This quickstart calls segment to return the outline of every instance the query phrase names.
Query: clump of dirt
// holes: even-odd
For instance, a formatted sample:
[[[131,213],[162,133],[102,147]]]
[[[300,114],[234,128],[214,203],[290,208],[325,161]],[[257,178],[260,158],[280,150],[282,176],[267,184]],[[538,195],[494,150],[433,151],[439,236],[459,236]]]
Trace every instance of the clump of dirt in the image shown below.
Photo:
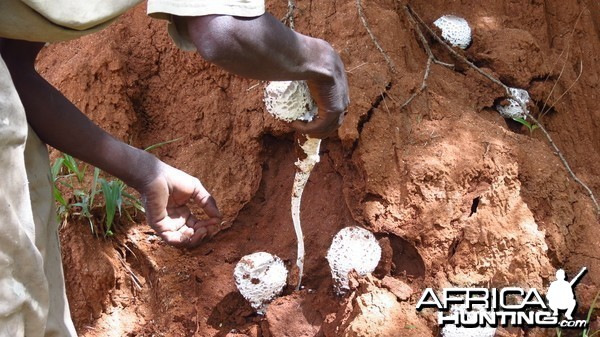
[[[437,59],[457,65],[454,69],[433,63],[420,93],[428,57],[404,9],[406,1],[366,0],[359,3],[373,35],[391,62],[386,60],[361,22],[356,1],[298,2],[295,14],[297,31],[329,40],[343,58],[349,77],[351,103],[348,116],[336,136],[323,142],[321,161],[315,168],[304,193],[301,212],[306,248],[304,288],[295,292],[292,284],[269,306],[265,317],[257,316],[236,290],[232,272],[240,257],[259,250],[278,255],[291,270],[297,253],[289,203],[295,167],[294,136],[290,128],[264,112],[261,83],[233,76],[203,61],[197,54],[179,51],[168,39],[164,23],[146,17],[144,4],[129,12],[103,32],[74,41],[50,45],[39,58],[38,69],[93,120],[120,139],[140,148],[168,140],[178,139],[153,151],[159,158],[200,178],[214,195],[231,227],[196,249],[187,251],[165,246],[145,224],[122,227],[113,240],[95,239],[84,225],[70,222],[61,231],[68,292],[77,329],[82,336],[435,336],[439,330],[434,315],[413,309],[423,289],[453,286],[532,287],[545,290],[559,267],[572,276],[584,266],[590,271],[577,287],[578,317],[584,317],[600,284],[599,220],[588,195],[571,178],[538,129],[532,132],[499,116],[492,106],[505,95],[502,89],[452,57],[430,37],[426,37]],[[429,24],[445,13],[465,17],[473,29],[473,42],[463,55],[508,85],[528,90],[533,100],[532,113],[539,117],[577,175],[600,194],[600,112],[597,108],[600,55],[598,5],[592,1],[457,2],[409,1],[410,6]],[[375,232],[382,246],[382,261],[372,277],[356,278],[353,291],[345,297],[335,297],[325,255],[332,238],[341,228],[356,225]],[[268,1],[268,10],[280,18],[287,12],[287,3]],[[537,336],[552,334],[551,328],[527,332]],[[506,329],[504,336],[523,335],[521,329]],[[407,106],[403,106],[412,93],[419,93]]]

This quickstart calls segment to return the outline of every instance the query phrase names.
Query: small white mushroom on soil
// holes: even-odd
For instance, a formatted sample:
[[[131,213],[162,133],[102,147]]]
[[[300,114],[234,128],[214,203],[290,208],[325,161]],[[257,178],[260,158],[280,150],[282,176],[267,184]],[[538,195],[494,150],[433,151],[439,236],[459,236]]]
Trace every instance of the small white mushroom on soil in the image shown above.
[[[444,326],[440,334],[444,337],[494,337],[496,333],[496,328],[488,326],[484,327],[473,327],[469,328],[465,327],[458,327],[454,325],[450,324]],[[461,305],[453,305],[450,309],[450,315],[457,315],[461,313],[466,311],[465,315],[475,320],[474,316],[478,314],[478,312],[485,312],[485,306],[480,304],[474,304],[471,310],[467,311],[467,306],[463,304]]]
[[[369,230],[354,226],[342,229],[335,235],[326,257],[330,266],[336,292],[341,295],[349,289],[349,284],[348,273],[354,269],[360,275],[365,275],[374,271],[378,264],[381,257],[381,248],[374,235]]]
[[[234,270],[234,277],[237,288],[243,296],[259,314],[265,314],[266,305],[282,292],[287,280],[287,270],[284,264],[280,258],[271,254],[264,252],[257,252],[252,254],[244,256],[237,264]]]
[[[310,94],[308,86],[305,81],[274,81],[269,83],[265,89],[264,100],[268,112],[277,118],[289,122],[297,120],[311,121],[317,115],[317,108],[315,103]],[[304,244],[300,218],[300,211],[302,194],[311,172],[315,165],[320,159],[319,152],[321,140],[315,138],[308,137],[303,141],[299,141],[298,145],[302,149],[306,156],[304,159],[298,159],[295,164],[297,167],[294,180],[291,201],[291,210],[293,223],[297,238],[297,259],[296,263],[299,270],[299,276],[296,290],[300,289],[303,273],[304,253]]]
[[[520,118],[526,119],[526,117],[529,112],[527,109],[527,105],[530,101],[530,97],[527,91],[522,89],[516,88],[509,88],[510,92],[517,99],[508,98],[507,100],[508,104],[500,104],[496,105],[496,109],[502,117],[515,119]],[[522,106],[526,108],[525,112],[522,107]]]
[[[433,24],[437,27],[442,31],[442,38],[447,41],[450,45],[458,47],[462,49],[466,49],[470,45],[471,41],[471,29],[467,21],[463,18],[457,16],[451,15],[444,15],[436,20]]]

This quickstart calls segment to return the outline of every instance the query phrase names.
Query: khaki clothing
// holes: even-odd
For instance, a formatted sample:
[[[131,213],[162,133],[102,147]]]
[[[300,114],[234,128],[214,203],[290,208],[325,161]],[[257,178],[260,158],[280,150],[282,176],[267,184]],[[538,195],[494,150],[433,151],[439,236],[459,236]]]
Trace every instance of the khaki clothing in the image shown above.
[[[108,26],[120,15],[128,9],[141,2],[141,0],[54,0],[50,1],[42,0],[0,0],[0,37],[42,42],[53,42],[69,40],[98,31]]]
[[[76,336],[70,316],[65,292],[55,210],[53,202],[47,148],[28,127],[23,107],[3,61],[0,58],[0,316],[0,337],[39,336]]]
[[[0,57],[0,337],[67,337],[76,336],[66,297],[60,251],[47,148],[28,126],[24,109],[4,62]],[[110,25],[121,14],[142,0],[0,0],[0,37],[43,42],[52,42],[68,40],[98,31]],[[218,14],[253,17],[264,14],[264,0],[149,0],[148,11],[154,16],[170,20],[172,15],[191,16]],[[183,38],[187,33],[179,34],[170,23],[169,30],[178,45],[194,48],[191,42]]]

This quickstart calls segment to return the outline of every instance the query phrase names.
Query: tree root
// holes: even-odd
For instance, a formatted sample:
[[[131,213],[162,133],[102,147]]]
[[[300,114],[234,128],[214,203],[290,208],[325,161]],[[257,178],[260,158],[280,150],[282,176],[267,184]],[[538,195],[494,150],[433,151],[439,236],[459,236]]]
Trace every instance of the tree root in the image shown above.
[[[437,59],[433,54],[429,45],[422,32],[420,28],[408,11],[408,10],[405,6],[405,9],[407,12],[409,20],[417,33],[422,44],[428,56],[428,58],[421,85],[400,107],[400,109],[403,109],[409,105],[413,100],[415,98],[427,88],[427,80],[429,76],[431,68],[431,64],[433,63],[437,64],[453,69],[454,65],[442,62]]]
[[[366,29],[372,41],[378,50],[383,56],[393,74],[396,73],[396,69],[395,65],[385,51],[380,45],[378,41],[371,30],[366,19],[363,12],[362,4],[361,0],[356,0],[356,4],[358,12],[359,17],[362,23]]]

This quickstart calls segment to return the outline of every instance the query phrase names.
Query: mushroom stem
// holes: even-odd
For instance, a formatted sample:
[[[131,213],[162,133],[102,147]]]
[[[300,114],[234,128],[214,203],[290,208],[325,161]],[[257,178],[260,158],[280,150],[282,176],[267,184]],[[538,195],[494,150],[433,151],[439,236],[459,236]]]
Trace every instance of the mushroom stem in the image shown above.
[[[320,160],[319,153],[321,139],[307,137],[304,141],[298,139],[298,144],[303,151],[306,157],[302,159],[298,159],[295,164],[297,168],[294,179],[291,201],[291,210],[293,223],[296,234],[298,246],[296,264],[299,270],[298,283],[295,290],[300,289],[303,274],[304,256],[304,243],[300,217],[301,200],[304,189],[311,172],[315,165]]]

